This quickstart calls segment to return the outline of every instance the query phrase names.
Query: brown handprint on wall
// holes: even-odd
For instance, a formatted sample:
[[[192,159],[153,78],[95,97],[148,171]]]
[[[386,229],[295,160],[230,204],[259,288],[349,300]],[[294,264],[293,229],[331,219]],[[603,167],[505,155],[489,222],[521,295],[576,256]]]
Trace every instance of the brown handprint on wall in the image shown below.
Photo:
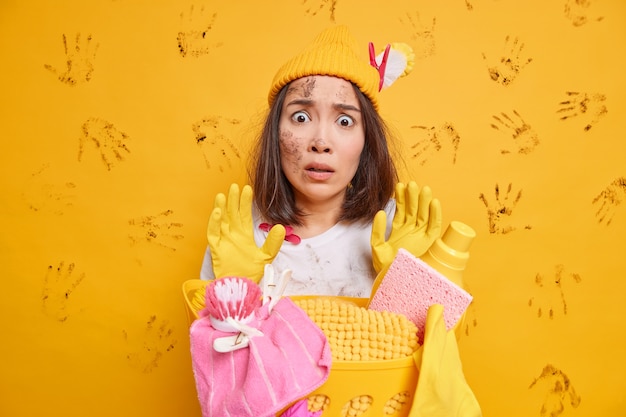
[[[214,12],[207,17],[203,6],[196,10],[192,4],[187,17],[181,12],[180,16],[183,27],[177,37],[177,43],[180,55],[183,57],[190,56],[195,58],[209,54],[212,49],[221,47],[224,43],[212,41],[211,32],[218,13]]]
[[[71,302],[73,293],[85,278],[87,274],[75,272],[75,263],[70,263],[66,266],[64,261],[61,261],[57,267],[48,266],[44,281],[42,296],[42,310],[45,315],[59,322],[65,322],[74,311],[80,311],[79,309],[73,308]]]
[[[484,204],[487,209],[487,213],[489,233],[494,234],[507,234],[517,229],[515,226],[506,224],[510,220],[515,208],[522,196],[522,191],[521,189],[515,194],[512,189],[512,184],[510,183],[507,188],[505,195],[501,197],[500,192],[500,188],[498,184],[495,185],[495,203],[492,205],[483,193],[479,194],[479,198]],[[531,225],[526,225],[524,229],[531,229]]]
[[[592,204],[598,207],[598,209],[595,214],[596,218],[598,219],[598,223],[605,223],[607,226],[610,225],[616,212],[618,207],[626,200],[626,177],[618,177],[592,200]]]
[[[211,116],[205,118],[198,122],[194,123],[192,127],[197,145],[202,148],[202,152],[208,169],[217,168],[223,173],[227,169],[233,169],[235,161],[241,161],[241,156],[238,149],[229,138],[235,136],[233,131],[241,124],[241,120],[224,118],[220,116]]]
[[[75,44],[68,47],[68,41],[65,34],[62,35],[64,49],[66,60],[66,69],[60,70],[48,64],[43,65],[45,68],[55,74],[60,81],[68,85],[73,86],[90,81],[94,70],[94,64],[95,58],[99,45],[98,43],[93,43],[92,35],[88,35],[81,41],[81,33],[78,33],[75,38]]]
[[[405,17],[399,19],[402,25],[408,28],[410,32],[410,37],[416,58],[426,58],[435,55],[436,46],[434,34],[436,22],[436,18],[434,16],[430,25],[424,25],[421,21],[419,12],[415,12],[412,14],[407,12]]]
[[[167,210],[156,215],[144,216],[129,220],[128,223],[132,230],[132,233],[128,235],[130,240],[133,245],[142,242],[153,243],[168,249],[172,251],[176,251],[176,247],[171,244],[184,238],[183,234],[176,232],[183,227],[183,223],[171,221],[169,216],[173,215],[173,210]]]
[[[47,181],[44,174],[49,170],[50,166],[46,164],[39,170],[31,175],[22,193],[22,197],[28,206],[29,209],[35,212],[47,212],[59,215],[63,215],[66,209],[72,207],[74,202],[76,185],[72,181],[62,182]]]
[[[456,164],[456,157],[460,142],[460,135],[452,125],[447,122],[438,127],[411,126],[412,131],[417,133],[419,138],[411,145],[412,152],[414,152],[411,157],[417,160],[421,167],[433,156],[437,153],[446,150],[451,154],[452,164]]]
[[[606,105],[604,103],[607,97],[603,94],[594,94],[566,91],[567,99],[559,103],[559,108],[557,112],[560,116],[560,120],[566,120],[572,118],[582,118],[585,123],[584,131],[589,131],[594,125],[598,123],[601,117],[605,116],[608,112]]]
[[[538,272],[535,278],[534,282],[542,294],[530,298],[528,302],[529,308],[536,309],[538,318],[546,317],[553,320],[559,313],[567,316],[568,310],[568,306],[566,300],[564,288],[564,284],[567,279],[575,284],[581,283],[582,279],[579,274],[575,273],[565,274],[563,265],[560,264],[555,266],[555,272],[553,276],[548,278]]]
[[[547,386],[546,394],[540,410],[540,417],[559,417],[565,410],[565,406],[568,404],[575,408],[579,406],[581,401],[581,397],[576,392],[568,376],[560,370],[556,368],[551,364],[547,364],[543,369],[540,375],[530,384],[529,389],[532,389],[540,385]]]
[[[128,344],[131,351],[126,357],[131,367],[135,368],[143,373],[150,373],[158,366],[164,354],[173,350],[177,342],[173,335],[173,330],[166,319],[158,321],[156,315],[151,315],[146,323],[143,335],[135,340],[131,340],[126,330],[123,330],[123,335],[124,341]]]
[[[590,20],[599,21],[603,20],[603,17],[589,18],[589,9],[593,2],[590,0],[566,0],[564,8],[564,13],[566,18],[571,21],[574,26],[578,27],[583,25],[590,21]]]
[[[78,160],[80,163],[84,150],[85,142],[91,142],[100,153],[100,158],[109,171],[117,163],[125,160],[130,151],[126,144],[130,139],[127,134],[119,130],[111,123],[105,120],[98,118],[90,118],[82,125],[81,129],[83,134],[80,139],[79,146]]]
[[[507,86],[517,78],[522,70],[534,59],[530,58],[525,58],[521,56],[525,46],[516,36],[513,40],[508,34],[505,39],[504,52],[496,63],[488,64],[488,70],[490,78],[494,81],[499,83],[504,86]],[[482,54],[484,61],[489,61],[485,53]]]
[[[521,154],[528,154],[534,150],[538,145],[540,143],[537,134],[527,122],[523,120],[517,111],[513,109],[513,115],[515,116],[515,120],[510,116],[503,112],[498,115],[491,116],[496,121],[491,124],[491,127],[496,130],[508,133],[513,140],[513,143],[515,148],[514,152]],[[501,149],[501,154],[507,154],[513,152],[509,149]]]
[[[305,8],[305,14],[309,16],[315,17],[318,13],[322,11],[326,8],[328,8],[329,18],[331,22],[335,22],[335,13],[337,6],[338,0],[302,0],[302,4]]]

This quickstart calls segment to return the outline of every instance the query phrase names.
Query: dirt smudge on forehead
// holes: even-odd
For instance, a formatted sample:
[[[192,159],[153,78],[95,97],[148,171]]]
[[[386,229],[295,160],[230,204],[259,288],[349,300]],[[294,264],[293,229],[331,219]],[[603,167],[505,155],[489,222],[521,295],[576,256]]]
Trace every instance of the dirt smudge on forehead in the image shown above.
[[[288,90],[287,94],[295,93],[301,90],[302,97],[309,98],[312,96],[316,83],[316,79],[313,75],[308,77],[304,78],[293,81]]]
[[[312,95],[315,88],[316,81],[315,77],[309,77],[304,80],[304,82],[302,87],[303,89],[303,96],[307,98],[308,98]]]
[[[336,97],[339,101],[343,103],[347,103],[350,99],[350,98],[355,96],[354,87],[351,85],[341,85],[338,89],[337,94],[336,92]]]

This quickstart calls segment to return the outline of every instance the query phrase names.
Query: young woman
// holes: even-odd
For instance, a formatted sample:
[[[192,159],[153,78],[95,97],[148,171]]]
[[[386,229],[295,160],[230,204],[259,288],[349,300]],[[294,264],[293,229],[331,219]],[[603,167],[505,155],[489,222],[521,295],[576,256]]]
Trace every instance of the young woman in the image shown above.
[[[427,186],[420,190],[415,183],[397,184],[397,172],[389,150],[390,135],[378,112],[378,94],[384,73],[372,64],[359,60],[355,51],[354,42],[344,25],[323,31],[308,48],[281,67],[273,80],[268,98],[270,109],[253,157],[250,179],[253,188],[232,186],[228,198],[219,193],[209,222],[208,237],[209,241],[201,273],[203,279],[233,275],[243,275],[257,280],[262,277],[264,264],[271,262],[277,274],[289,268],[293,272],[285,295],[332,295],[358,297],[369,297],[378,272],[390,263],[398,248],[402,246],[418,256],[425,252],[441,231],[441,208]]]

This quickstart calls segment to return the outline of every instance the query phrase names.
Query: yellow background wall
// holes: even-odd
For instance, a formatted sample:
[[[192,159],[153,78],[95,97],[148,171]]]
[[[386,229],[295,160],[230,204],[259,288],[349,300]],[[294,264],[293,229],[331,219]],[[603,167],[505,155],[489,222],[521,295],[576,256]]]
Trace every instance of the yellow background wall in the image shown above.
[[[334,23],[348,23],[366,55],[368,40],[380,49],[390,40],[411,43],[418,56],[414,72],[382,94],[381,105],[384,115],[402,136],[403,178],[430,185],[443,204],[445,221],[462,220],[478,231],[465,278],[475,298],[460,344],[466,375],[487,416],[621,416],[625,414],[626,216],[625,82],[626,4],[623,0],[534,0],[362,1],[358,0],[234,1],[115,0],[77,1],[1,0],[0,5],[1,176],[1,272],[0,416],[199,416],[190,362],[186,318],[180,291],[181,281],[197,277],[204,251],[206,223],[214,195],[235,181],[243,183],[248,144],[264,106],[268,85],[277,66],[311,40],[318,31]]]

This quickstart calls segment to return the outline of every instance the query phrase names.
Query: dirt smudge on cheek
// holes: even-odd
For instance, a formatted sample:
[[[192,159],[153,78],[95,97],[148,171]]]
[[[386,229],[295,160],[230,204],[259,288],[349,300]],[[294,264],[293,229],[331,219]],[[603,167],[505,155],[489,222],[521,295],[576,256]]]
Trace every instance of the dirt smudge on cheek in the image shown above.
[[[294,173],[298,171],[299,163],[302,159],[303,155],[300,144],[298,138],[294,136],[293,132],[286,130],[281,130],[279,135],[280,141],[280,147],[285,159],[286,165],[291,166]]]

